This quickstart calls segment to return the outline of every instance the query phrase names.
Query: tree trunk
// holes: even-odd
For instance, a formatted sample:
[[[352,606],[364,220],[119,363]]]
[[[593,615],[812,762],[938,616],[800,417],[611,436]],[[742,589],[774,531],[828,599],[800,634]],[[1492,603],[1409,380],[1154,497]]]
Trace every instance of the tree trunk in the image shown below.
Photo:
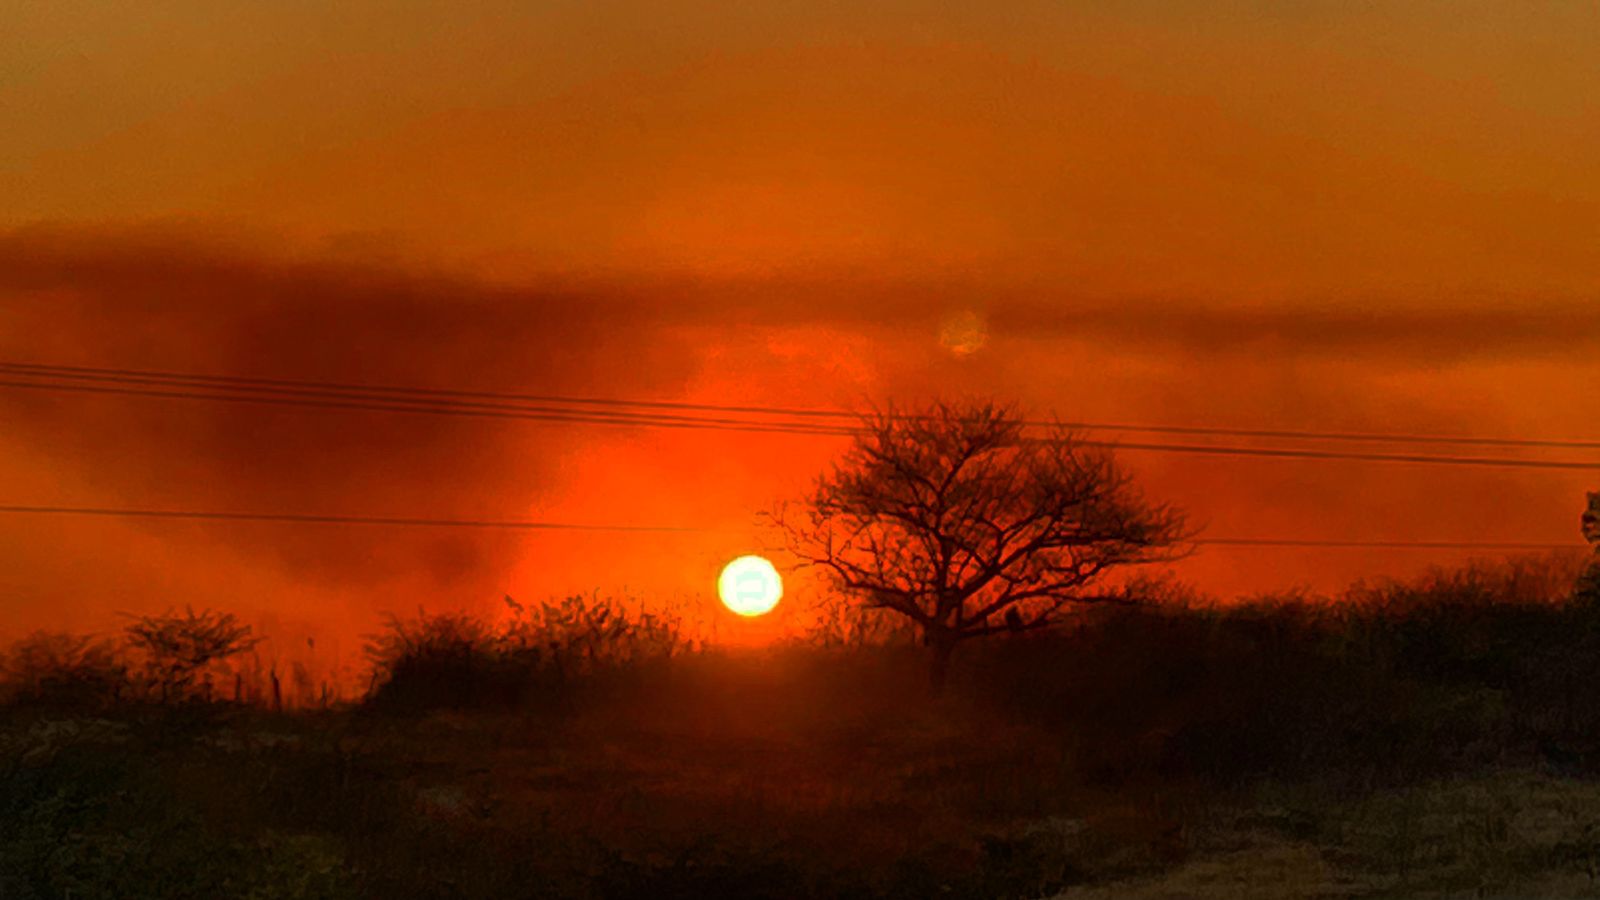
[[[942,695],[945,687],[950,659],[956,643],[953,636],[945,634],[930,634],[927,639],[930,652],[930,686],[935,695]]]

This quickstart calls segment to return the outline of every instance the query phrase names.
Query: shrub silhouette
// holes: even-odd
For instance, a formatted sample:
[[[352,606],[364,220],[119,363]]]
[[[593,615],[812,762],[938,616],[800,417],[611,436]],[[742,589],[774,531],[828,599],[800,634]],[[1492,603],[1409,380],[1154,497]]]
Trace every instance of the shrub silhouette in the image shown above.
[[[171,612],[137,617],[125,630],[129,645],[142,656],[145,687],[161,702],[196,699],[211,700],[213,695],[210,666],[253,648],[261,639],[252,635],[252,627],[240,624],[234,614],[203,610],[197,614],[190,606],[182,614]]]
[[[1229,604],[1198,602],[1094,609],[1069,630],[974,651],[973,695],[1060,733],[1090,777],[1114,781],[1143,777],[1195,776],[1226,781],[1268,775],[1403,779],[1518,758],[1533,758],[1584,771],[1600,771],[1600,713],[1587,698],[1600,675],[1600,611],[1572,595],[1575,568],[1568,559],[1526,559],[1431,572],[1417,579],[1359,584],[1334,597],[1292,591]]]
[[[513,616],[497,637],[503,653],[547,666],[562,675],[586,675],[668,659],[688,647],[684,639],[681,618],[669,612],[645,612],[613,598],[602,598],[597,595],[572,595],[559,602],[525,606],[507,595],[505,601]]]
[[[467,615],[450,613],[430,614],[420,609],[415,619],[404,619],[390,614],[385,631],[369,639],[367,651],[376,669],[377,687],[370,701],[379,706],[394,708],[465,708],[513,701],[521,687],[513,674],[504,670],[504,661],[486,624]]]
[[[4,695],[11,703],[62,708],[103,707],[119,701],[128,684],[128,667],[119,659],[115,643],[109,639],[55,632],[38,631],[14,643],[0,659],[0,681],[4,686]]]
[[[412,620],[389,616],[384,631],[369,638],[367,652],[375,667],[374,686],[369,705],[390,710],[504,707],[571,703],[575,689],[626,673],[642,673],[693,647],[683,638],[681,620],[673,614],[644,612],[615,598],[575,595],[556,603],[526,605],[506,596],[509,619],[498,628],[464,613],[430,614],[421,609]]]

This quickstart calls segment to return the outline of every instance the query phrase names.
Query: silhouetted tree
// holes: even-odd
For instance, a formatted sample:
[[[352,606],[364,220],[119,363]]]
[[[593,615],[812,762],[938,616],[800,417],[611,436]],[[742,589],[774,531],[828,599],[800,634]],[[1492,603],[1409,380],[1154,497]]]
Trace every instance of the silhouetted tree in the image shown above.
[[[1120,566],[1172,559],[1185,534],[1182,514],[1169,506],[1145,501],[1106,449],[1086,445],[1064,427],[1031,434],[1014,409],[992,403],[938,404],[914,414],[879,413],[867,417],[848,452],[820,478],[800,506],[783,505],[772,516],[801,564],[823,569],[837,589],[870,607],[890,610],[913,621],[931,652],[931,676],[936,689],[943,684],[951,654],[959,641],[1004,632],[1025,632],[1055,624],[1070,604],[1125,599],[1121,593],[1101,587],[1102,575]]]
[[[262,639],[252,636],[252,627],[240,624],[232,613],[222,613],[206,610],[197,613],[190,607],[182,614],[170,612],[161,615],[141,616],[125,629],[130,644],[143,652],[148,675],[163,701],[189,696],[203,672],[212,663],[235,655],[254,647]]]

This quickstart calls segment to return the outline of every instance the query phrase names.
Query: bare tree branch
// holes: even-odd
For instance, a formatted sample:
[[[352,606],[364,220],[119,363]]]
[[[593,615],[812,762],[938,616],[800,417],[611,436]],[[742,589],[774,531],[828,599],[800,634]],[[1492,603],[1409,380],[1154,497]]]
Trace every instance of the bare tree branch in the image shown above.
[[[1069,430],[1061,427],[1042,437],[1024,435],[1023,418],[1012,408],[994,403],[939,403],[910,417],[891,410],[865,417],[864,428],[840,460],[817,480],[802,504],[803,517],[784,507],[770,518],[784,535],[786,549],[802,564],[826,572],[837,589],[869,607],[889,609],[915,622],[937,654],[946,655],[958,641],[1001,632],[1044,628],[1058,622],[1069,604],[1115,602],[1116,595],[1095,588],[1106,572],[1120,567],[1175,559],[1187,535],[1182,514],[1170,506],[1146,501],[1106,448],[1085,445]]]

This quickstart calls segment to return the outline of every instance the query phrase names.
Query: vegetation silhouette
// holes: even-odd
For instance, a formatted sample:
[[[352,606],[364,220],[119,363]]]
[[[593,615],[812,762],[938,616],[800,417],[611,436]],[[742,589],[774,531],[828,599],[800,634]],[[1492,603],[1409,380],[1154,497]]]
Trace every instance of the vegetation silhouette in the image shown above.
[[[239,623],[235,614],[205,609],[198,613],[187,606],[182,614],[171,611],[157,615],[137,616],[125,630],[127,642],[143,659],[143,687],[154,692],[161,703],[182,699],[213,699],[214,685],[209,668],[213,664],[241,654],[255,646],[263,639],[253,635],[253,627]]]
[[[1595,603],[1600,604],[1600,492],[1588,492],[1587,497],[1587,506],[1581,520],[1583,538],[1594,546],[1594,551],[1586,568],[1577,592]]]
[[[0,684],[4,685],[6,698],[13,704],[60,709],[82,709],[109,706],[120,698],[128,683],[128,666],[119,653],[115,642],[107,638],[56,632],[38,631],[14,643],[0,660]]]
[[[367,652],[374,666],[373,688],[366,704],[371,708],[390,711],[449,709],[519,708],[571,704],[578,688],[626,677],[638,679],[680,653],[695,650],[695,643],[684,638],[681,617],[669,611],[646,612],[638,604],[597,595],[572,595],[558,602],[525,605],[506,595],[504,602],[510,616],[498,626],[462,613],[429,613],[421,609],[415,618],[388,617],[386,629],[368,639]]]
[[[206,687],[257,641],[233,616],[209,610],[138,618],[117,637],[32,634],[0,653],[0,894],[7,897],[528,898],[1033,898],[1053,896],[1593,896],[1600,859],[1600,709],[1591,700],[1600,672],[1600,602],[1584,589],[1585,555],[1557,554],[1435,569],[1413,579],[1361,581],[1329,596],[1298,590],[1222,602],[1161,574],[1128,579],[1117,590],[1128,602],[1063,605],[1052,628],[1023,628],[1004,641],[974,641],[954,659],[945,691],[931,692],[921,627],[898,611],[827,595],[793,641],[736,651],[691,641],[679,615],[596,594],[528,605],[509,599],[494,619],[450,612],[391,619],[371,641],[374,684],[366,696],[279,711],[260,687],[225,697]]]
[[[1186,534],[1183,515],[1173,507],[1144,499],[1107,448],[1082,444],[1071,430],[1060,426],[1041,436],[1023,433],[1026,420],[1015,408],[988,401],[938,402],[907,414],[892,409],[866,416],[850,447],[799,504],[782,504],[770,515],[799,563],[822,571],[833,588],[870,608],[886,610],[912,621],[929,649],[931,684],[942,688],[953,651],[959,642],[983,636],[1039,630],[1059,623],[1071,605],[1129,600],[1125,594],[1107,585],[1106,576],[1128,566],[1173,560]]]
[[[215,684],[219,666],[261,643],[251,627],[239,623],[235,614],[189,608],[181,613],[170,611],[154,615],[134,616],[118,638],[39,631],[15,643],[0,659],[0,684],[11,703],[79,709],[112,707],[124,701],[136,703],[207,702],[218,699]]]

